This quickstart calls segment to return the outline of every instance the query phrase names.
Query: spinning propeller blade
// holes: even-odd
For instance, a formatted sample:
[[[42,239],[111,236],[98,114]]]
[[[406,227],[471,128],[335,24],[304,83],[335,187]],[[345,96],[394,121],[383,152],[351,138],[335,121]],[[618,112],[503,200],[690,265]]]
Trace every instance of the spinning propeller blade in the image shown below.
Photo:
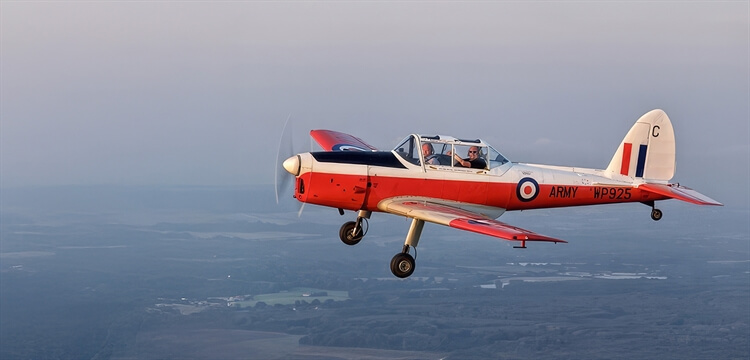
[[[277,205],[280,203],[280,198],[288,197],[294,190],[294,180],[296,178],[283,168],[283,162],[287,159],[297,154],[297,152],[294,148],[291,114],[286,119],[279,142],[275,166],[275,192]],[[297,215],[300,217],[305,203],[298,203]]]
[[[291,113],[286,119],[279,142],[276,159],[275,168],[275,192],[277,205],[279,202],[280,195],[288,194],[290,189],[290,185],[294,177],[289,174],[283,167],[283,161],[294,155],[292,135],[290,120],[291,118]]]

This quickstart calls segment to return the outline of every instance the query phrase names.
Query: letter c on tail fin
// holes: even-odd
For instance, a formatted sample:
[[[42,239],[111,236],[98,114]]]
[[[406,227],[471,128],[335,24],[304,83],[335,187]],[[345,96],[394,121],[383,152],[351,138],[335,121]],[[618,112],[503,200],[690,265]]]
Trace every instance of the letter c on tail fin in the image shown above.
[[[675,168],[675,140],[672,125],[666,113],[659,109],[648,112],[638,119],[622,141],[607,168],[607,172],[626,176],[653,180],[668,181],[673,177]]]

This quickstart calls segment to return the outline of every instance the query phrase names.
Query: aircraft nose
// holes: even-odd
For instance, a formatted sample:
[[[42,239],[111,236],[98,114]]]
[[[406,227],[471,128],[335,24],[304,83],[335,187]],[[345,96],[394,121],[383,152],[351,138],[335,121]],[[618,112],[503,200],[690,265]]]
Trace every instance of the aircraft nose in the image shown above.
[[[295,176],[298,176],[300,171],[300,159],[299,155],[294,155],[285,160],[282,165],[283,165],[284,169],[288,171],[290,173]]]

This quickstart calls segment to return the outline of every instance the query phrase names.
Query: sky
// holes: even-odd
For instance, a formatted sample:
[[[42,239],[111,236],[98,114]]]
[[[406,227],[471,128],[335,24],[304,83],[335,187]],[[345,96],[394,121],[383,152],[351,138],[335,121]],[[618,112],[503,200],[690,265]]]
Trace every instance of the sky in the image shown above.
[[[311,129],[331,129],[350,133],[379,148],[388,150],[409,133],[438,134],[484,139],[513,161],[605,168],[626,132],[641,115],[657,107],[666,111],[674,125],[677,143],[677,171],[674,179],[725,203],[748,207],[750,188],[750,4],[746,1],[706,2],[661,1],[571,2],[267,2],[91,1],[29,2],[0,1],[0,187],[39,185],[249,185],[274,183],[275,158],[285,118],[292,117],[296,148],[303,152],[311,147],[306,133]]]

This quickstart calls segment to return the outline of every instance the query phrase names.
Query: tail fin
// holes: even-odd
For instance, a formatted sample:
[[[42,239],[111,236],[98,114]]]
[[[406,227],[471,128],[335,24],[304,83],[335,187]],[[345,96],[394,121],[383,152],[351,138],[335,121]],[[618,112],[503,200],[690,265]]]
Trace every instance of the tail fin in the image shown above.
[[[636,178],[641,178],[660,181],[668,181],[673,177],[675,168],[675,139],[673,130],[670,120],[664,111],[657,109],[649,112],[639,118],[624,138],[607,168],[607,172]]]

